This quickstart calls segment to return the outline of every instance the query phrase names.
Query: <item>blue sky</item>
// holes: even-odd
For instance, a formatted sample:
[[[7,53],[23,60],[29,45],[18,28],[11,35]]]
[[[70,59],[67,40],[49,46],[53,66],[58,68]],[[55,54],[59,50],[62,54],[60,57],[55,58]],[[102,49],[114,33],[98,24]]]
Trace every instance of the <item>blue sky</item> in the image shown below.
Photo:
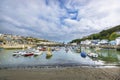
[[[19,35],[30,36],[37,37],[54,41],[69,41],[73,39],[80,38],[87,35],[101,31],[101,30],[109,28],[120,24],[120,8],[119,3],[120,5],[120,0],[0,0],[0,33],[16,34]]]

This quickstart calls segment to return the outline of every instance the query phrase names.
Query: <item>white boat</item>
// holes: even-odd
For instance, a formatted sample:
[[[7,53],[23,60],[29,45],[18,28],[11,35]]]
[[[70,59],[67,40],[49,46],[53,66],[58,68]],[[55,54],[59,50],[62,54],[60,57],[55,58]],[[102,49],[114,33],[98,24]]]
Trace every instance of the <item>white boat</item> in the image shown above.
[[[94,53],[89,53],[87,54],[89,57],[96,58],[98,57],[98,54]]]
[[[22,53],[22,56],[26,56],[25,57],[34,55],[34,53],[32,52],[26,52]]]
[[[42,54],[44,52],[42,51],[37,50],[35,51],[34,52],[34,56],[37,56]]]
[[[17,51],[15,51],[14,53],[13,51],[13,56],[17,56],[21,55],[21,52]]]

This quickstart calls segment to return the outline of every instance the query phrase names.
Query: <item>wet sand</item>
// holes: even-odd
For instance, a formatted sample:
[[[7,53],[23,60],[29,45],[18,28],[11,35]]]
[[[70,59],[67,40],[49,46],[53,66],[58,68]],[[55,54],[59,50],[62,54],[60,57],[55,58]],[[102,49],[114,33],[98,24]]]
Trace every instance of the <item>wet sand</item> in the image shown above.
[[[77,68],[72,67],[70,68],[58,68],[42,69],[1,69],[0,72],[0,80],[120,80],[120,68],[96,68],[80,67],[75,67]]]

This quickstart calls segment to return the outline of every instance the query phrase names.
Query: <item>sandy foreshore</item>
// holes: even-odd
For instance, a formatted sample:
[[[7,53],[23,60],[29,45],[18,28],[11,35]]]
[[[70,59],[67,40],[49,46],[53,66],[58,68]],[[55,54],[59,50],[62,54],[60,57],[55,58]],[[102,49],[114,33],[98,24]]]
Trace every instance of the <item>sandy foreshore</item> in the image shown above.
[[[72,67],[70,68],[58,68],[42,69],[11,69],[5,70],[7,69],[1,69],[0,72],[0,80],[120,80],[120,68],[97,68],[81,67]]]

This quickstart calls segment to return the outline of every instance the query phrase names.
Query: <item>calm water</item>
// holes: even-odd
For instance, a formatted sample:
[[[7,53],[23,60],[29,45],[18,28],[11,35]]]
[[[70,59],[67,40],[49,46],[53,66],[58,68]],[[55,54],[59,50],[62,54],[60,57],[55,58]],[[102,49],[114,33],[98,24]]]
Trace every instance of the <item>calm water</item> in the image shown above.
[[[29,66],[36,66],[51,65],[87,65],[89,66],[94,65],[115,64],[119,65],[120,63],[120,52],[113,49],[101,49],[101,50],[96,52],[94,49],[82,49],[84,48],[80,49],[85,52],[92,52],[100,54],[98,55],[100,56],[96,59],[93,59],[89,57],[83,58],[80,56],[80,53],[77,53],[73,50],[69,50],[66,54],[65,48],[62,48],[58,51],[53,51],[52,54],[53,54],[50,58],[46,58],[46,52],[42,52],[44,53],[40,55],[35,57],[35,56],[26,57],[22,56],[17,57],[13,56],[12,55],[13,52],[16,51],[20,51],[18,50],[8,50],[0,49],[0,67],[14,67]]]

